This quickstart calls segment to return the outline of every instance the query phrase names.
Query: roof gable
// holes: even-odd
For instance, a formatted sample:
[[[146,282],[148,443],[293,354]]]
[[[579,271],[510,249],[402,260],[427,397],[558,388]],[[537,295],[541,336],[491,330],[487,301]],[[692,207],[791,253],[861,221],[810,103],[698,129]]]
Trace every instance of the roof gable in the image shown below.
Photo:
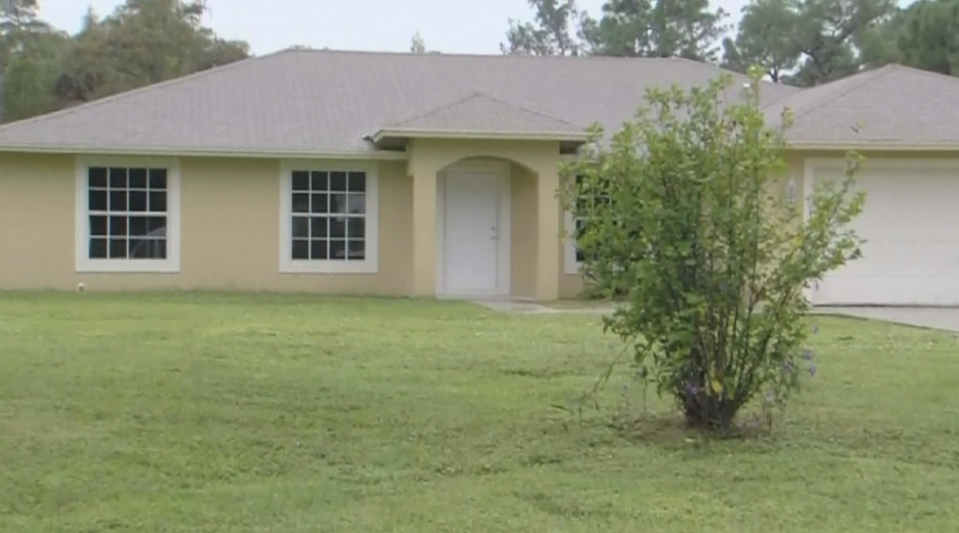
[[[501,137],[561,139],[585,139],[587,127],[572,124],[564,120],[498,100],[482,93],[474,93],[465,98],[383,127],[374,137],[374,141],[384,137],[416,136],[420,134],[465,135],[493,135]]]

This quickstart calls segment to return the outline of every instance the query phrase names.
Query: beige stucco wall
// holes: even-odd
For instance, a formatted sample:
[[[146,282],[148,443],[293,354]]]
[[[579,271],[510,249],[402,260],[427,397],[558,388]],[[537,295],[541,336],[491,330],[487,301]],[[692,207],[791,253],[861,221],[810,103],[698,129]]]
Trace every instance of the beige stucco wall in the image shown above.
[[[537,205],[536,188],[537,176],[531,171],[520,165],[513,163],[511,167],[511,270],[511,295],[530,299],[535,296],[536,286],[536,275]]]
[[[403,162],[379,162],[379,272],[371,275],[279,274],[280,161],[276,160],[203,158],[181,158],[181,272],[174,274],[133,274],[129,273],[75,274],[75,159],[71,156],[2,154],[0,158],[0,289],[72,289],[81,281],[91,290],[148,289],[224,289],[394,295],[405,295],[411,292],[412,276],[410,260],[412,215],[412,187]]]

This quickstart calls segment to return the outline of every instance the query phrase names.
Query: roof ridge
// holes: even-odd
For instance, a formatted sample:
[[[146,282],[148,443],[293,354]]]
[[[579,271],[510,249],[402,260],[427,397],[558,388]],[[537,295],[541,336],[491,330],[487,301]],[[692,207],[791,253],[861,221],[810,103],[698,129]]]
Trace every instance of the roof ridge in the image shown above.
[[[543,55],[521,54],[502,54],[457,52],[434,52],[418,53],[406,51],[371,50],[357,50],[322,48],[286,48],[270,54],[290,52],[291,53],[318,54],[341,54],[391,56],[418,57],[476,58],[502,60],[572,61],[592,61],[596,62],[605,61],[635,62],[650,61],[663,62],[679,58],[671,57],[645,57],[584,55]]]
[[[287,50],[283,50],[260,56],[254,56],[223,65],[195,72],[189,74],[117,93],[80,104],[55,111],[0,125],[0,132],[11,128],[42,121],[46,119],[59,117],[113,102],[128,97],[152,90],[171,86],[235,68],[246,64],[283,54]]]
[[[478,91],[473,91],[467,96],[453,101],[447,104],[441,105],[418,114],[386,125],[385,128],[398,127],[406,123],[425,118],[453,108],[466,103],[472,100],[481,98],[521,111],[557,122],[572,127],[586,130],[585,126],[578,125],[550,115],[529,109],[523,106],[496,98],[484,92]]]
[[[458,98],[446,104],[442,104],[438,106],[405,118],[404,118],[388,123],[385,127],[392,127],[399,126],[408,122],[424,118],[431,115],[454,107],[460,105],[481,95],[481,93],[473,91],[464,97]]]
[[[545,113],[530,109],[524,106],[503,100],[497,98],[487,94],[479,93],[479,95],[493,101],[540,117],[549,119],[573,127],[586,129],[586,126],[579,125]]]
[[[901,70],[923,75],[927,77],[934,78],[941,80],[949,80],[953,82],[959,81],[959,79],[955,76],[943,74],[939,72],[931,71],[897,63],[890,63],[876,70],[882,70],[887,69],[891,71]]]
[[[858,89],[867,83],[883,77],[889,74],[892,70],[888,65],[880,68],[860,73],[854,76],[860,77],[859,82],[852,85],[844,90],[834,94],[827,94],[815,100],[806,110],[796,114],[793,117],[793,124],[800,118],[807,115],[831,102],[849,94]],[[813,90],[817,88],[825,87],[831,84],[840,82],[844,80],[851,81],[847,78],[843,78],[820,86],[807,89],[805,90]],[[767,107],[784,102],[781,100],[770,104]],[[794,94],[801,94],[806,91],[800,91]]]

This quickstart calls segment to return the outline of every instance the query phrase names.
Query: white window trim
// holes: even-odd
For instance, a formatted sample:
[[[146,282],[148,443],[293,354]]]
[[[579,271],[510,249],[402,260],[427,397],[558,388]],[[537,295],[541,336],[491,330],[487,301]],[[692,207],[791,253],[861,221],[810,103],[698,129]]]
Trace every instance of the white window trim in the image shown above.
[[[181,232],[180,217],[180,167],[178,159],[170,158],[123,156],[79,156],[76,160],[75,239],[75,270],[79,273],[179,273],[181,268],[180,255]],[[167,259],[150,260],[106,259],[90,259],[89,254],[89,243],[90,233],[89,210],[88,171],[89,167],[156,168],[167,168]]]
[[[320,160],[284,160],[280,166],[280,221],[279,272],[287,274],[374,274],[378,272],[378,164],[374,161]],[[366,258],[361,261],[323,260],[292,260],[292,172],[296,171],[320,171],[324,172],[351,171],[366,172],[366,231],[365,242]]]
[[[578,275],[582,273],[582,262],[577,260],[577,251],[575,241],[575,235],[576,229],[572,213],[568,211],[564,211],[564,223],[565,227],[564,244],[564,272],[568,275]]]

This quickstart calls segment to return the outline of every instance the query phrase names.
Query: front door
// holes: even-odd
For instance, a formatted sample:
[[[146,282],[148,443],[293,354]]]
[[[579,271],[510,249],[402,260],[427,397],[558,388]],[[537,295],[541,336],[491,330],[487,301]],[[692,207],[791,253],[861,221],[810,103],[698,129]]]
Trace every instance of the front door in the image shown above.
[[[446,174],[445,199],[444,279],[446,292],[454,294],[495,294],[498,288],[499,190],[499,176],[495,171],[451,171]]]

